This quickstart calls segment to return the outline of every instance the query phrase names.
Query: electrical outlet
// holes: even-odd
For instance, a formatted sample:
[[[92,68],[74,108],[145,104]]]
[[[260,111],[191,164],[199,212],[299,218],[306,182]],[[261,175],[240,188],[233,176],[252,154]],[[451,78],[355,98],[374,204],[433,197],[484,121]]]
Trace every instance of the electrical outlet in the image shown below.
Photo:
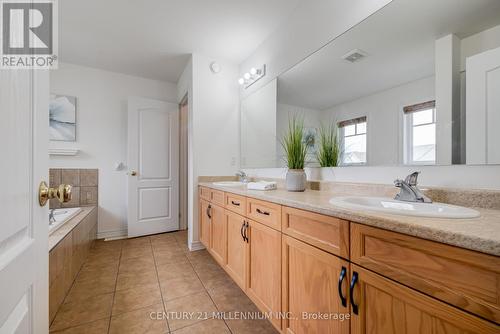
[[[234,157],[231,157],[231,166],[236,166],[236,157],[232,156]]]

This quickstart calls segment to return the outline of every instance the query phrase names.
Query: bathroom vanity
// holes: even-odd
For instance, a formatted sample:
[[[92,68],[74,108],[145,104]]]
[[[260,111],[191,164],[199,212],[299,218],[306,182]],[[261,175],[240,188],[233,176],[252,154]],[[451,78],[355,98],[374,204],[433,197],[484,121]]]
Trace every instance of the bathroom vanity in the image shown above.
[[[266,192],[250,191],[242,187],[224,187],[208,183],[199,183],[199,223],[200,239],[212,256],[257,306],[262,311],[272,315],[271,323],[283,333],[500,333],[500,239],[499,232],[500,210],[480,209],[481,218],[455,219],[410,217],[368,211],[343,209],[330,203],[332,195],[324,191],[307,191],[303,193],[292,193],[281,190]]]
[[[88,255],[93,243],[97,237],[97,207],[93,206],[89,207],[83,207],[79,213],[49,235],[49,322],[52,322],[60,306],[63,302]]]

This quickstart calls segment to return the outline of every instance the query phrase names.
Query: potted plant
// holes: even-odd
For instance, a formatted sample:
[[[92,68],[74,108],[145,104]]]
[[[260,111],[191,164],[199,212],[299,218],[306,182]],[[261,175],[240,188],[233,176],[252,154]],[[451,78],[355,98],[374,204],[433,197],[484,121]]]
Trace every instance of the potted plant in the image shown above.
[[[285,153],[286,164],[288,168],[286,176],[286,189],[289,191],[305,191],[306,187],[306,175],[304,168],[307,151],[307,143],[303,140],[304,132],[304,124],[303,119],[293,116],[289,121],[288,130],[284,135],[281,141],[281,143]]]
[[[321,126],[318,131],[319,135],[319,146],[316,155],[317,160],[321,167],[335,167],[339,165],[340,155],[340,149],[338,141],[338,129],[335,123],[333,122],[326,126]]]

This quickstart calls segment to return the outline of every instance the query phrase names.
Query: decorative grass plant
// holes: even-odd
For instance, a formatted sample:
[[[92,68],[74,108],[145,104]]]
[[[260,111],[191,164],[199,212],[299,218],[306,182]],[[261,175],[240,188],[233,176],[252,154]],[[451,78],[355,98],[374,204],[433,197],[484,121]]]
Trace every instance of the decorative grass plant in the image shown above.
[[[317,159],[321,167],[333,167],[338,166],[339,162],[340,154],[340,150],[338,140],[338,129],[334,122],[332,122],[326,127],[322,125],[319,129],[319,147],[316,154]]]
[[[304,133],[304,123],[303,119],[297,116],[293,116],[293,117],[289,119],[288,129],[281,140],[281,144],[285,152],[285,156],[287,167],[292,170],[304,169],[307,151],[307,145],[303,139]]]

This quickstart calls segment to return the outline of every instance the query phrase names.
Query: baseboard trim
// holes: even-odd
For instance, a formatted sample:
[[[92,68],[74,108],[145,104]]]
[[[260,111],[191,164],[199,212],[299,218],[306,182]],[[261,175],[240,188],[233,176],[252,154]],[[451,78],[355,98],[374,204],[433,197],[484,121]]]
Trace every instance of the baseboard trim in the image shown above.
[[[99,239],[108,239],[106,240],[119,239],[126,238],[128,234],[128,233],[127,229],[121,229],[123,230],[106,231],[102,231],[98,232],[97,237]]]
[[[189,250],[192,251],[196,251],[200,250],[205,249],[205,247],[200,241],[196,241],[189,244]]]

